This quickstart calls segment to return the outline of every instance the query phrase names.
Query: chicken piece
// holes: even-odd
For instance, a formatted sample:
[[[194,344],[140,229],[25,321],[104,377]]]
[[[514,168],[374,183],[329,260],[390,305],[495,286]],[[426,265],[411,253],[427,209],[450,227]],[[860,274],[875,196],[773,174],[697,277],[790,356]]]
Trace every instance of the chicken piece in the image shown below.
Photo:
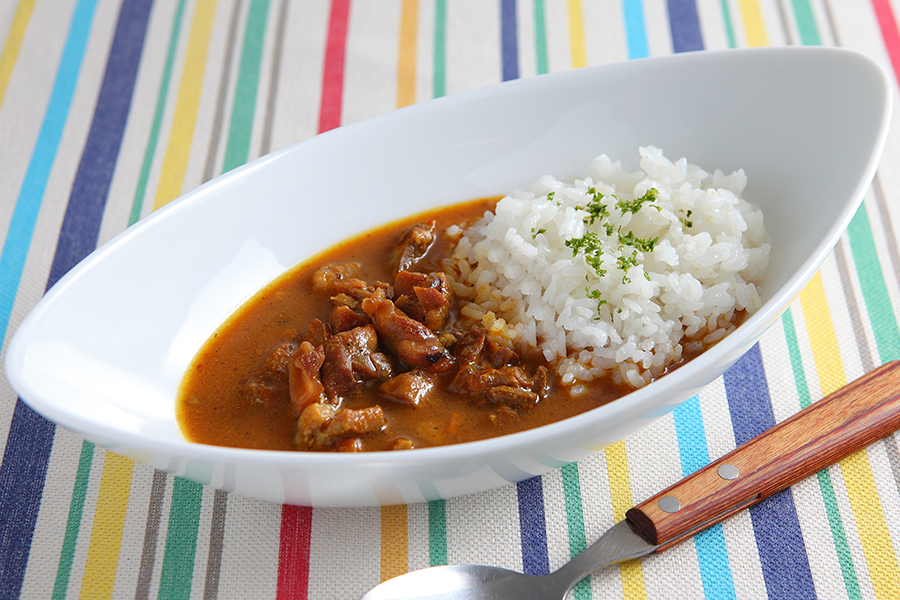
[[[453,347],[453,351],[456,357],[460,370],[467,366],[474,365],[480,365],[483,356],[486,340],[486,332],[482,329],[473,329],[458,339]]]
[[[324,387],[320,378],[319,371],[324,361],[325,357],[323,346],[314,347],[310,342],[304,341],[292,356],[293,361],[288,372],[290,396],[293,409],[295,415],[300,415],[309,404],[320,401],[323,395]]]
[[[390,361],[378,349],[378,339],[375,329],[371,324],[346,331],[337,333],[327,340],[324,346],[324,364],[322,368],[322,380],[325,391],[330,398],[340,397],[354,390],[363,381],[390,377],[392,373]]]
[[[404,271],[399,272],[394,282],[394,299],[395,305],[412,318],[421,322],[434,332],[442,328],[448,316],[452,298],[452,294],[445,275],[439,272],[427,273]]]
[[[277,347],[264,364],[263,370],[270,375],[280,377],[287,373],[290,367],[293,355],[297,349],[296,343],[286,342]]]
[[[480,367],[475,365],[468,365],[459,369],[448,389],[453,392],[472,396],[483,394],[493,387],[504,386],[519,388],[531,392],[534,381],[522,367],[508,366],[497,369]]]
[[[297,421],[297,431],[294,438],[294,445],[303,450],[312,450],[317,444],[321,437],[321,435],[337,411],[336,407],[332,405],[320,402],[313,402],[306,407],[302,412]]]
[[[323,403],[312,403],[306,408],[298,419],[298,430],[295,436],[295,445],[305,450],[322,450],[339,449],[356,451],[361,449],[361,440],[359,446],[351,440],[365,434],[383,430],[387,423],[380,405],[359,409],[347,409],[339,410],[332,405]],[[351,438],[350,442],[343,442],[347,438]]]
[[[331,333],[325,323],[319,319],[313,318],[310,322],[306,333],[304,336],[303,341],[307,341],[315,347],[322,346],[331,335]]]
[[[512,366],[519,364],[519,357],[515,350],[496,343],[492,341],[488,341],[486,347],[488,360],[491,366],[498,368],[505,366]]]
[[[292,355],[297,351],[297,345],[291,342],[287,342],[278,346],[266,360],[261,367],[259,371],[242,384],[242,397],[252,404],[266,404],[283,396],[287,387],[289,373],[292,361]]]
[[[495,404],[503,404],[512,407],[524,408],[534,405],[539,399],[538,394],[530,390],[512,386],[502,385],[498,385],[489,388],[484,391],[484,396],[491,402]]]
[[[345,295],[356,300],[360,300],[372,294],[375,288],[359,277],[361,270],[359,263],[341,263],[325,265],[316,270],[312,279],[314,290],[326,293],[332,296]]]
[[[333,449],[338,452],[359,452],[363,451],[363,442],[361,438],[357,437],[345,437],[337,440],[333,445]]]
[[[453,367],[454,361],[433,332],[418,321],[411,318],[396,308],[393,302],[384,296],[384,290],[378,290],[375,294],[365,299],[362,304],[363,310],[373,318],[374,326],[383,345],[401,361],[407,365],[438,373],[449,371]]]
[[[380,431],[388,425],[380,406],[376,405],[360,409],[344,409],[338,412],[328,424],[326,432],[330,437],[341,437],[352,434],[357,435]]]
[[[534,391],[542,401],[544,399],[549,395],[551,387],[551,376],[549,371],[545,366],[541,365],[537,367],[533,377],[532,391]]]
[[[436,221],[432,220],[421,222],[413,226],[402,235],[391,254],[391,264],[394,275],[404,270],[410,270],[410,267],[426,254],[434,240],[435,234]]]
[[[396,439],[393,444],[391,450],[406,450],[414,448],[413,442],[409,440],[401,437]]]
[[[370,324],[371,320],[368,315],[354,310],[344,305],[338,304],[333,310],[329,318],[329,322],[332,330],[336,333],[347,331]]]
[[[412,370],[389,379],[380,384],[378,388],[379,393],[394,401],[416,407],[429,393],[435,386],[434,378],[429,374],[419,370]]]
[[[495,426],[500,427],[504,427],[515,424],[521,420],[519,415],[515,410],[504,404],[499,404],[488,416],[489,421]]]

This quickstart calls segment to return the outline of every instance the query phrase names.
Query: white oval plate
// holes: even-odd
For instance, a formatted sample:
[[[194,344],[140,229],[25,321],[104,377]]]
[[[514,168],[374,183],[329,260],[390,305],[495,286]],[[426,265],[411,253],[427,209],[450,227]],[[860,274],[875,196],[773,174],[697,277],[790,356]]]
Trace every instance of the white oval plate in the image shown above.
[[[355,506],[411,503],[483,491],[541,474],[619,440],[671,410],[725,370],[752,345],[816,271],[851,219],[874,175],[891,115],[890,79],[874,60],[853,51],[830,48],[768,48],[687,54],[627,62],[519,80],[418,105],[335,130],[259,159],[200,187],[133,226],[86,258],[46,294],[16,332],[5,359],[9,380],[22,399],[42,415],[115,452],[215,488],[273,502],[323,506]],[[708,170],[744,168],[750,181],[744,197],[762,206],[773,243],[772,261],[761,290],[765,306],[729,337],[684,367],[640,390],[580,416],[530,431],[481,442],[403,452],[348,455],[243,450],[187,443],[175,422],[174,400],[182,373],[202,343],[235,308],[284,269],[351,234],[436,206],[524,188],[545,173],[565,178],[583,174],[594,156],[604,153],[636,170],[640,145],[657,145],[673,160],[682,156]]]

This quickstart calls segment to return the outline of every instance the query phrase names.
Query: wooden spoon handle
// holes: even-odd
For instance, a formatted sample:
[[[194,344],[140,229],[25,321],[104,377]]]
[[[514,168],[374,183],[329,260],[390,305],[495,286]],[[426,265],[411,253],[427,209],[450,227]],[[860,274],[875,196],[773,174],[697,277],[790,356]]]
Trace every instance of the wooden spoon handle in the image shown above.
[[[653,543],[660,545],[660,551],[720,521],[850,455],[900,428],[900,360],[883,365],[806,408],[717,460],[631,509],[626,514],[627,520]]]

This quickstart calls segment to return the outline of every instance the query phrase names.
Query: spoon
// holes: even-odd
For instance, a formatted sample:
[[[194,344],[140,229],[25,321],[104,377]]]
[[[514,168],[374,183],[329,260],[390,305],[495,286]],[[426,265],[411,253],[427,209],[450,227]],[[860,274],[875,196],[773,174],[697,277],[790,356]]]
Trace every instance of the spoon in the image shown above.
[[[500,568],[476,565],[442,566],[417,570],[381,583],[363,596],[361,600],[542,600],[563,599],[573,586],[595,569],[662,551],[835,463],[900,428],[900,360],[883,365],[806,408],[717,460],[627,511],[626,518],[612,527],[589,548],[556,571],[545,576],[531,576]]]

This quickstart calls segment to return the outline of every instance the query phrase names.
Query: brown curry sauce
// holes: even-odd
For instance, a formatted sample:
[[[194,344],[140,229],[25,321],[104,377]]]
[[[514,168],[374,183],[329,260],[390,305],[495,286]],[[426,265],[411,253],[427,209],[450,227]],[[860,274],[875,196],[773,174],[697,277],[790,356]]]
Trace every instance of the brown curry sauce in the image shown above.
[[[294,440],[297,430],[297,415],[290,398],[287,379],[266,376],[267,364],[282,344],[297,344],[314,318],[325,320],[333,308],[328,295],[314,290],[311,281],[314,272],[321,264],[359,262],[365,281],[392,281],[388,259],[401,235],[424,216],[418,215],[376,229],[348,240],[295,267],[264,288],[229,317],[197,353],[181,384],[175,412],[182,431],[188,441],[224,446],[276,450],[298,450]],[[382,408],[387,425],[380,431],[360,435],[357,449],[373,451],[395,449],[397,440],[408,440],[413,447],[437,446],[484,439],[526,430],[573,416],[602,405],[627,392],[605,380],[590,382],[587,392],[574,397],[551,377],[548,394],[531,406],[511,408],[446,390],[449,375],[437,375],[438,383],[427,398],[415,406],[391,401],[367,385],[341,398],[339,407],[357,409],[375,404]],[[426,218],[436,220],[436,237],[427,254],[418,261],[416,270],[439,270],[439,260],[453,250],[443,233],[448,226],[472,224],[495,205],[497,198],[488,198],[431,211]],[[524,367],[532,371],[544,360],[541,355],[520,358]],[[459,307],[453,306],[449,320],[452,325]]]

